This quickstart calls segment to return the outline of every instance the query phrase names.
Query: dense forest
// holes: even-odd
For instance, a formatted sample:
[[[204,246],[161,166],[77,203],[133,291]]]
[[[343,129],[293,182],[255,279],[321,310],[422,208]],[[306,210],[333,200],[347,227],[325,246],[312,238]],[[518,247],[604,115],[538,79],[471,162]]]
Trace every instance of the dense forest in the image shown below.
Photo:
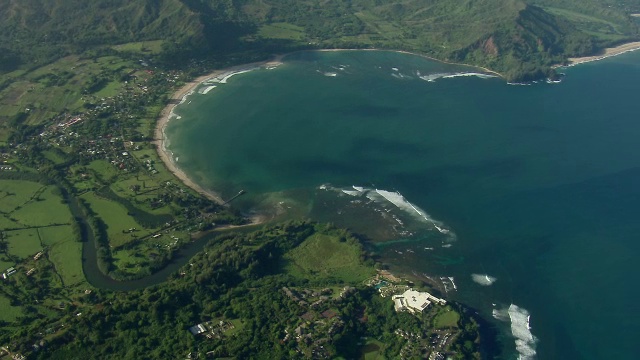
[[[7,70],[44,63],[67,54],[80,53],[105,46],[136,41],[163,40],[161,57],[176,62],[195,57],[205,57],[244,51],[279,52],[308,47],[371,47],[409,50],[446,60],[485,66],[504,74],[507,79],[523,80],[548,74],[551,64],[562,63],[567,57],[591,54],[606,46],[638,38],[638,22],[630,14],[640,8],[639,1],[608,1],[482,0],[452,2],[444,0],[411,0],[396,2],[369,0],[336,1],[252,0],[223,1],[201,0],[123,1],[35,0],[25,1],[1,0],[0,8],[0,69]]]

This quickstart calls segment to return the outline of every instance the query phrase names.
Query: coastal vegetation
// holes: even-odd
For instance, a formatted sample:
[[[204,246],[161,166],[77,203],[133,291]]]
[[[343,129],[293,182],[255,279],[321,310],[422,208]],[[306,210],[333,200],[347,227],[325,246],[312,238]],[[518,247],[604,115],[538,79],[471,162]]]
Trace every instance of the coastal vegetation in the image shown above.
[[[44,359],[78,358],[79,353],[83,359],[172,358],[236,357],[283,358],[353,358],[378,354],[387,358],[425,356],[435,352],[461,359],[479,358],[481,349],[477,321],[459,304],[433,305],[420,314],[396,313],[391,297],[382,297],[374,286],[388,285],[392,280],[379,277],[359,242],[349,233],[331,226],[301,222],[289,222],[245,234],[229,233],[213,237],[204,249],[165,283],[144,289],[125,293],[98,291],[77,293],[32,305],[19,290],[34,279],[19,273],[3,286],[4,291],[23,300],[21,307],[28,316],[13,312],[4,315],[6,319],[17,318],[23,326],[19,332],[0,335],[0,342],[9,343],[11,352]],[[359,256],[356,265],[366,269],[367,279],[339,279],[325,273],[309,279],[299,277],[291,268],[281,266],[282,261],[298,255],[321,238],[340,245],[340,250]],[[318,268],[335,268],[335,257],[317,257],[312,263]],[[204,330],[192,329],[199,324]]]

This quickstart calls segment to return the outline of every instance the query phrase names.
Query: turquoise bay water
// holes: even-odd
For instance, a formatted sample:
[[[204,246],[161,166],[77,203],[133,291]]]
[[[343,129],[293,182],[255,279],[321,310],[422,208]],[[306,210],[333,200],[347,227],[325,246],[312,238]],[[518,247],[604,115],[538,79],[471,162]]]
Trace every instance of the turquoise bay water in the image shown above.
[[[175,112],[182,117],[171,122],[166,130],[179,165],[201,185],[219,190],[227,198],[241,189],[249,191],[236,206],[251,208],[275,191],[280,194],[274,207],[286,208],[290,201],[303,203],[310,216],[367,231],[374,217],[387,212],[365,209],[379,204],[405,212],[403,217],[377,246],[382,258],[398,271],[428,276],[437,284],[446,286],[447,296],[470,305],[499,328],[503,358],[574,359],[634,359],[636,339],[640,333],[635,321],[639,312],[636,259],[640,253],[640,210],[640,118],[637,106],[640,96],[640,52],[566,69],[567,76],[561,84],[508,85],[501,79],[470,76],[447,78],[432,74],[471,72],[475,69],[436,63],[416,56],[387,52],[347,52],[307,52],[290,55],[280,68],[236,75],[206,94],[193,94]],[[396,197],[397,208],[374,189],[401,193],[403,198]],[[365,187],[370,192],[347,195],[339,191],[355,185]],[[426,222],[423,227],[412,227],[405,217],[410,214],[415,223]],[[415,211],[401,202],[405,199],[416,207]],[[321,184],[331,184],[327,191],[317,189]]]

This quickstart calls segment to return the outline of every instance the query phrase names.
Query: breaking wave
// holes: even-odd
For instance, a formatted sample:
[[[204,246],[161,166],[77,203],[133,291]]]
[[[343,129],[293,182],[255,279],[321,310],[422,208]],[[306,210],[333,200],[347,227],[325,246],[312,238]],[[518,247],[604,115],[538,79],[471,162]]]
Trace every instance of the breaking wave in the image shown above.
[[[485,286],[489,286],[493,284],[497,279],[497,278],[490,276],[486,274],[472,274],[471,276],[473,281],[480,285]]]
[[[496,309],[493,310],[493,317],[504,322],[510,321],[511,325],[511,332],[515,339],[516,350],[518,351],[519,355],[518,360],[531,360],[535,359],[536,351],[535,349],[537,340],[530,330],[530,313],[525,309],[512,304],[508,307],[510,308],[500,310]]]
[[[400,193],[396,191],[389,191],[380,189],[368,188],[360,186],[353,186],[350,188],[333,188],[327,184],[320,186],[320,189],[327,190],[331,189],[353,197],[364,197],[374,202],[381,204],[392,204],[397,208],[415,218],[432,225],[435,230],[447,236],[447,241],[451,241],[455,240],[455,234],[442,223],[432,218],[423,210],[410,202]]]
[[[494,78],[498,76],[484,73],[470,72],[444,73],[437,73],[425,75],[421,75],[418,71],[418,75],[420,79],[430,82],[434,82],[438,79],[448,79],[460,77],[472,77],[470,76],[476,77],[484,79]]]

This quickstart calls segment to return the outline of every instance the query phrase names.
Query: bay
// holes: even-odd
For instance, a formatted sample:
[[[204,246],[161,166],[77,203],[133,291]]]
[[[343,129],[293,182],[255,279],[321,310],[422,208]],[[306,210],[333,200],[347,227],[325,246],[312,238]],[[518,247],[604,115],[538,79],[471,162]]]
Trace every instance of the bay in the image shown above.
[[[236,75],[206,94],[195,94],[175,111],[181,117],[170,122],[166,130],[176,162],[193,180],[230,198],[242,188],[248,193],[233,204],[241,209],[286,212],[343,225],[370,234],[381,257],[396,271],[427,276],[447,290],[447,296],[472,306],[499,329],[502,358],[579,359],[634,359],[639,291],[634,285],[638,272],[634,262],[640,252],[639,238],[640,170],[640,117],[636,114],[640,79],[640,53],[631,53],[562,70],[568,74],[561,84],[510,85],[498,78],[460,75],[480,72],[474,68],[438,63],[415,55],[377,51],[342,51],[338,52],[305,52],[289,55],[281,67]],[[392,232],[388,222],[376,222],[375,217],[391,209],[378,194],[395,197],[416,207],[396,216]],[[374,196],[386,211],[368,209]]]

